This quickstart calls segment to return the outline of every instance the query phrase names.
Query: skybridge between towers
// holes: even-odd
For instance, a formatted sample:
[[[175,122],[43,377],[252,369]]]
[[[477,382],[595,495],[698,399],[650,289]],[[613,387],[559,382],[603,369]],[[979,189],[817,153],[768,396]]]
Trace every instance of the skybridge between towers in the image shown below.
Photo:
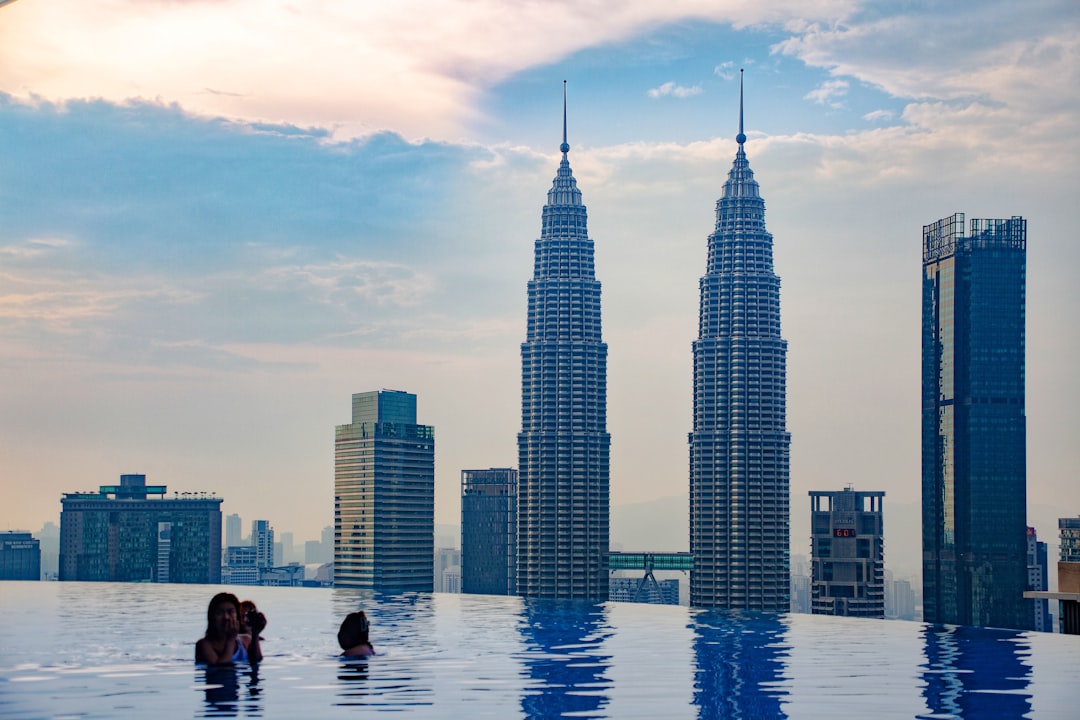
[[[659,594],[660,587],[652,571],[677,571],[688,572],[693,569],[693,556],[688,552],[665,553],[649,552],[609,552],[608,557],[609,573],[619,570],[639,570],[645,572],[639,581],[632,602],[638,602],[654,593]]]

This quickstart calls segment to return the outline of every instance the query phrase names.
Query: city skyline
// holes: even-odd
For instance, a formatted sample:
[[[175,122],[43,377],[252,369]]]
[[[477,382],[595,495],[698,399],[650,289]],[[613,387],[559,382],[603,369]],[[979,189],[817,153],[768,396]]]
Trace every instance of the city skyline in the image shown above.
[[[1028,338],[1029,522],[1050,540],[1062,500],[1075,496],[1070,470],[1080,464],[1071,409],[1080,396],[1069,362],[1080,347],[1080,330],[1066,320],[1080,304],[1069,270],[1080,258],[1072,236],[1080,211],[1070,199],[1079,156],[1078,100],[1061,90],[1077,72],[1079,10],[1071,3],[958,3],[945,9],[893,11],[855,2],[746,8],[729,3],[619,6],[597,24],[583,7],[553,4],[539,14],[482,3],[445,6],[426,29],[408,27],[418,9],[319,9],[295,19],[278,3],[154,4],[90,9],[79,3],[39,0],[0,7],[0,362],[14,380],[0,389],[0,470],[19,491],[0,513],[0,528],[32,530],[58,518],[60,494],[137,469],[174,488],[213,488],[225,509],[315,538],[330,519],[333,468],[326,430],[348,412],[347,396],[359,387],[403,387],[420,395],[424,420],[440,428],[435,521],[456,522],[461,468],[513,465],[519,404],[519,357],[537,189],[549,183],[561,80],[574,92],[575,174],[588,193],[608,344],[613,506],[684,496],[691,360],[703,229],[730,161],[737,69],[745,66],[754,170],[766,182],[789,354],[788,422],[792,437],[791,494],[873,478],[895,508],[918,502],[919,265],[912,237],[929,217],[1024,215],[1040,240],[1029,256]],[[920,528],[889,525],[889,548],[918,542]],[[796,551],[809,543],[807,520],[793,514],[791,538]]]

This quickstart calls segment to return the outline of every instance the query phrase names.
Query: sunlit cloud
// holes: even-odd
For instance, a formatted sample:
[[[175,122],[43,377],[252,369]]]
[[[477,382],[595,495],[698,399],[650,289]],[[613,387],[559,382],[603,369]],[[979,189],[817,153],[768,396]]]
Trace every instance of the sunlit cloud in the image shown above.
[[[850,86],[848,82],[844,80],[830,80],[825,82],[819,87],[805,95],[804,99],[811,100],[818,104],[832,103],[832,101],[846,95]]]
[[[681,86],[673,82],[666,82],[659,86],[648,90],[647,93],[648,97],[655,99],[669,96],[681,99],[700,94],[703,91],[700,85],[691,87]]]

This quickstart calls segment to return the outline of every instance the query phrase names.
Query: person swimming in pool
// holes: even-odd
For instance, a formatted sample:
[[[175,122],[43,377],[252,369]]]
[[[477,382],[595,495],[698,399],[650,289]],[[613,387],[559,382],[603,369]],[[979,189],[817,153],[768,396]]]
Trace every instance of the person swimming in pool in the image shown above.
[[[229,664],[239,662],[257,663],[262,660],[262,655],[258,630],[250,635],[240,635],[240,603],[237,597],[230,593],[221,592],[214,596],[210,602],[207,612],[208,625],[205,636],[195,644],[195,662],[210,665]]]
[[[338,633],[338,641],[343,651],[341,657],[367,657],[377,654],[369,641],[369,623],[363,610],[348,614],[341,624]]]

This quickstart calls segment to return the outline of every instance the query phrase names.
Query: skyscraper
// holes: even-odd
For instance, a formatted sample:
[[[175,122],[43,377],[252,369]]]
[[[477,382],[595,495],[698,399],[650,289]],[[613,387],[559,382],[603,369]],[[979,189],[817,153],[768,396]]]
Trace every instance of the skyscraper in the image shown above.
[[[965,214],[959,213],[923,227],[922,366],[922,477],[924,621],[1010,628],[1025,628],[1026,534],[1025,302],[1026,222],[1023,218],[971,220],[970,235],[965,235]]]
[[[817,614],[858,617],[883,618],[885,614],[884,542],[883,527],[883,491],[854,491],[851,487],[838,491],[811,491],[812,575],[812,613]]]
[[[334,585],[342,587],[356,587],[393,591],[433,591],[434,519],[434,427],[417,424],[416,395],[400,391],[384,390],[352,395],[352,424],[336,426],[335,467]]]
[[[789,610],[789,434],[786,428],[786,342],[780,335],[780,281],[773,268],[772,237],[765,229],[765,206],[744,151],[742,88],[740,80],[738,151],[716,207],[716,228],[708,239],[707,271],[700,281],[699,337],[693,344],[694,370],[693,430],[690,434],[690,544],[695,566],[690,579],[690,605],[702,607],[742,608],[781,612]]]
[[[269,521],[265,520],[252,520],[251,544],[256,550],[256,567],[267,568],[274,566],[274,531]]]
[[[222,500],[205,493],[184,493],[179,497],[165,498],[166,486],[147,486],[143,474],[121,474],[119,485],[100,486],[97,493],[65,493],[62,497],[59,580],[130,582],[163,581],[175,583],[219,583],[221,578]]]
[[[516,564],[517,494],[518,472],[511,468],[494,468],[486,470],[463,470],[461,474],[461,578],[462,592],[470,593],[507,595],[516,593]]]
[[[608,597],[609,503],[609,463],[610,437],[606,425],[606,346],[601,337],[601,287],[594,273],[594,245],[587,233],[587,213],[567,159],[565,82],[562,159],[542,213],[542,232],[535,245],[533,278],[528,283],[527,337],[522,346],[522,429],[518,436],[519,463],[517,592],[526,597],[582,598],[601,602]]]
[[[1027,539],[1026,543],[1027,555],[1027,581],[1026,590],[1046,592],[1048,588],[1048,548],[1047,543],[1038,541],[1035,528],[1028,526],[1027,531]],[[1053,632],[1051,618],[1049,612],[1049,603],[1047,599],[1030,599],[1024,601],[1028,608],[1028,620],[1027,629],[1043,632]]]
[[[241,544],[242,536],[242,521],[239,514],[234,513],[225,517],[225,546],[237,546]]]

